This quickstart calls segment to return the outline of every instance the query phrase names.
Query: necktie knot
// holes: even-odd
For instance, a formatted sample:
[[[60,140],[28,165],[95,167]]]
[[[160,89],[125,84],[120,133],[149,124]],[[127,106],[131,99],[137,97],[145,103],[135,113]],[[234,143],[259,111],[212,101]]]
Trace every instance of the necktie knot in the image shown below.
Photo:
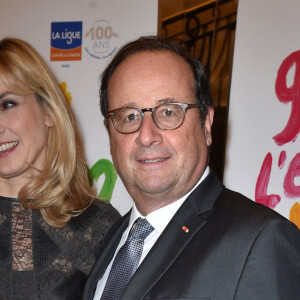
[[[138,239],[144,241],[148,236],[154,229],[150,223],[145,219],[141,218],[138,218],[132,227],[129,233],[127,241],[131,241],[133,239]]]

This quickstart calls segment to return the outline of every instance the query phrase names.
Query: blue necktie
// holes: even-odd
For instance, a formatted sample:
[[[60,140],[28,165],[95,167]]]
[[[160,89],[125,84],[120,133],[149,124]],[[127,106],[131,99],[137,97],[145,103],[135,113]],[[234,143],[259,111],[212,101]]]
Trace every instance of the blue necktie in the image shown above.
[[[132,227],[130,231],[127,239],[125,243],[119,250],[115,258],[111,269],[104,289],[100,300],[115,300],[120,299],[123,290],[134,273],[138,266],[142,253],[145,239],[154,229],[151,225],[146,219],[138,218],[135,223]]]

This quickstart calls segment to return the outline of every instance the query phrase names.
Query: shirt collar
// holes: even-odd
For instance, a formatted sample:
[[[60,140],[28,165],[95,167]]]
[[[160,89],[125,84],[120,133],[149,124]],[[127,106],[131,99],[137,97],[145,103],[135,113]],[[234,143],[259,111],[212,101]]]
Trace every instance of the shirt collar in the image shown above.
[[[206,178],[209,173],[209,167],[207,167],[199,180],[195,186],[188,193],[178,200],[170,204],[156,210],[152,212],[146,216],[147,221],[151,224],[158,233],[161,234],[167,225],[173,217],[183,203],[187,198],[202,181]],[[145,218],[138,210],[134,204],[132,209],[130,218],[128,228],[126,235],[126,239],[130,228],[138,217]]]

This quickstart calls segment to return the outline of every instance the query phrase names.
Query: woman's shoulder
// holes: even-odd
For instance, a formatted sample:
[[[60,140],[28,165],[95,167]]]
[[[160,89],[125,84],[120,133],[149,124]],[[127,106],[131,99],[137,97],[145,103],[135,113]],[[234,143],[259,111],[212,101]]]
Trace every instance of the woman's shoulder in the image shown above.
[[[46,255],[47,263],[42,264],[39,270],[40,278],[47,278],[53,285],[54,290],[54,279],[55,281],[55,290],[60,290],[65,292],[70,286],[77,287],[85,280],[96,259],[102,252],[104,239],[111,227],[120,217],[118,211],[110,204],[104,203],[96,198],[91,205],[79,215],[72,217],[64,228],[56,228],[52,227],[44,220],[39,212],[34,213],[35,217],[34,228],[35,232],[34,236],[38,237],[35,241],[33,247],[35,247],[38,259]],[[47,287],[50,294],[49,281]],[[46,254],[44,253],[43,249],[47,249]]]
[[[75,228],[83,228],[87,227],[94,226],[99,229],[104,227],[105,228],[111,227],[117,220],[121,218],[119,213],[110,203],[106,203],[96,198],[90,206],[86,209],[78,216],[72,218],[69,222],[68,226]]]
[[[121,217],[119,213],[111,204],[103,202],[96,198],[93,203],[79,215],[72,217],[64,228],[55,228],[46,223],[46,222],[38,212],[35,213],[35,231],[40,229],[57,245],[64,248],[70,248],[70,251],[77,251],[76,248],[86,248],[88,252],[92,249],[101,247],[104,239],[110,229]]]

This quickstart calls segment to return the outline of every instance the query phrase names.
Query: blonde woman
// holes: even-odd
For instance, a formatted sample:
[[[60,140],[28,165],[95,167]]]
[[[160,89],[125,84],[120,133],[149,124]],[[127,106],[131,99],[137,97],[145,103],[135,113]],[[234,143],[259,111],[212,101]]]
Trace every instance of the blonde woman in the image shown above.
[[[87,276],[96,258],[101,252],[103,239],[108,230],[119,217],[118,212],[110,205],[95,199],[95,193],[89,185],[84,157],[79,142],[70,108],[52,73],[35,49],[23,40],[7,38],[0,41],[0,280],[0,299],[12,300],[21,299],[52,299],[81,299],[81,291]]]

